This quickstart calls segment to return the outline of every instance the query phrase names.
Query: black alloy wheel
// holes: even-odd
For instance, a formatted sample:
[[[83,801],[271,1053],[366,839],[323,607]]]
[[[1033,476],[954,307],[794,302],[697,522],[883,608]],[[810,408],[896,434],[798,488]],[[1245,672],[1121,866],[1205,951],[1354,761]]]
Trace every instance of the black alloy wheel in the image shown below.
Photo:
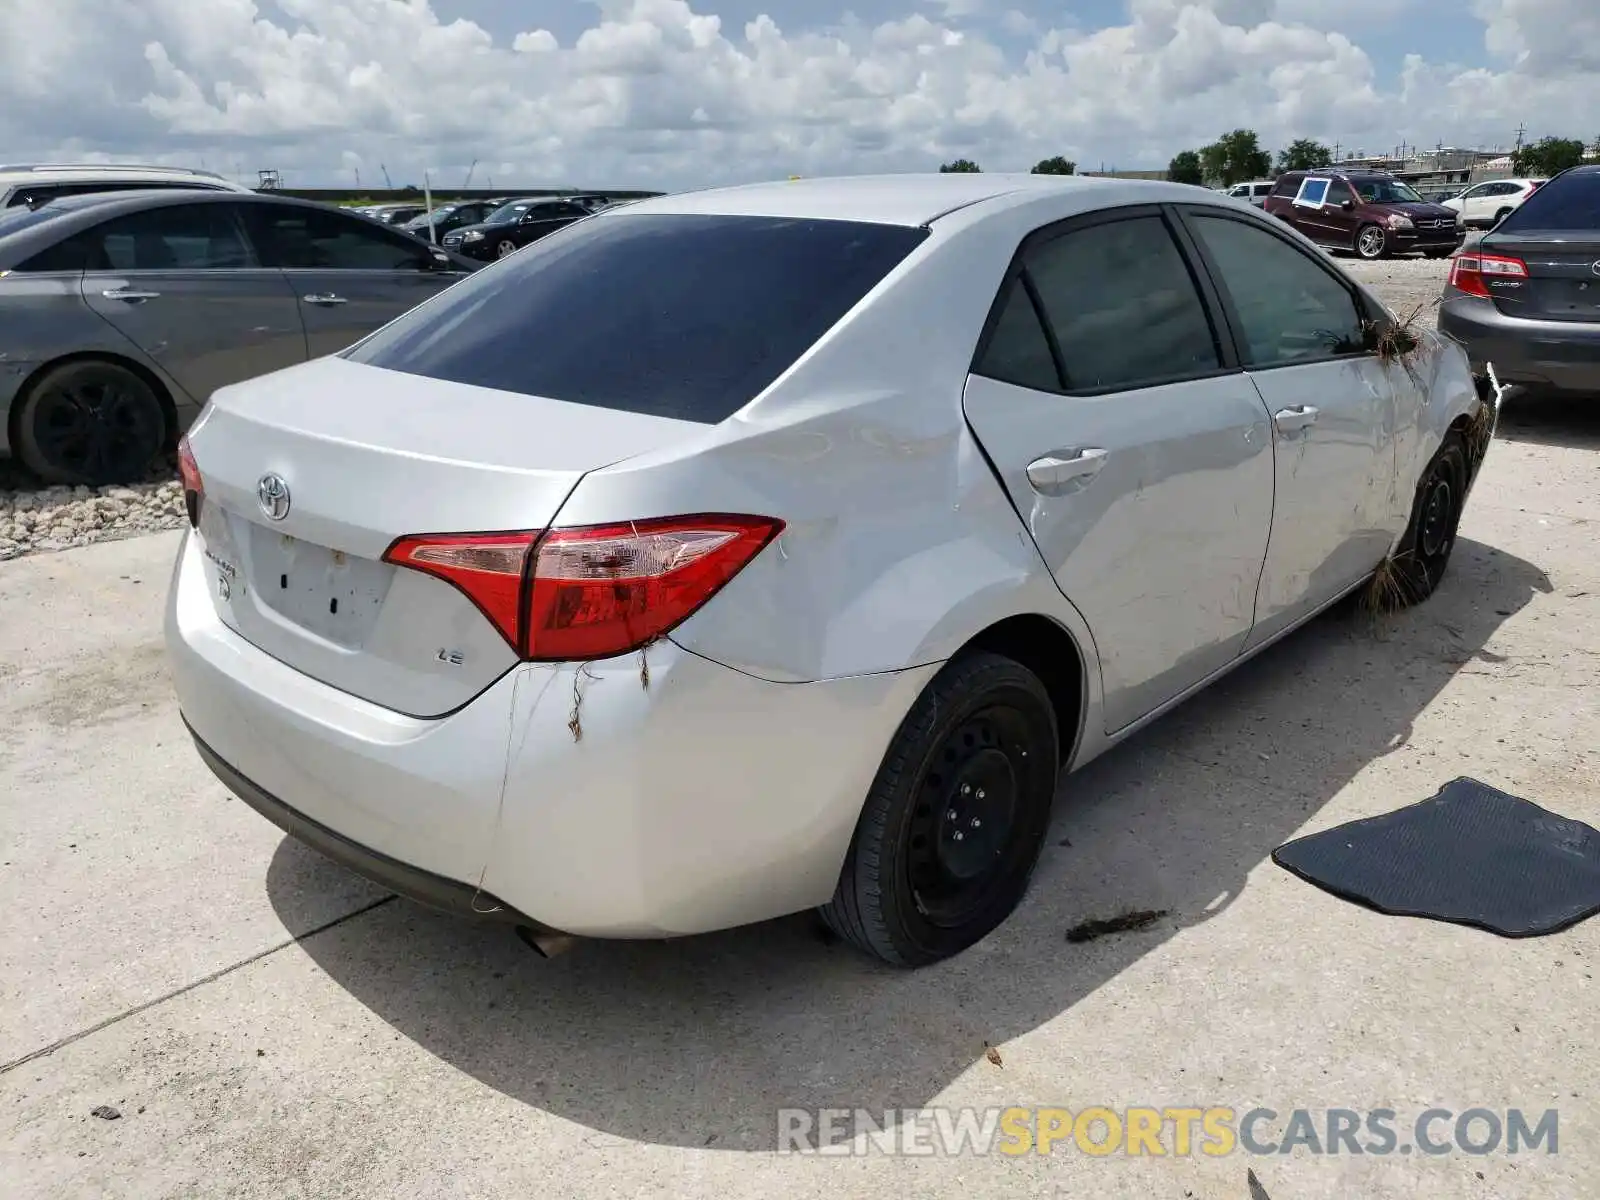
[[[19,407],[16,450],[24,465],[46,483],[98,486],[136,482],[144,477],[167,438],[167,424],[162,404],[150,385],[135,372],[115,363],[87,359],[52,368],[30,386]]]

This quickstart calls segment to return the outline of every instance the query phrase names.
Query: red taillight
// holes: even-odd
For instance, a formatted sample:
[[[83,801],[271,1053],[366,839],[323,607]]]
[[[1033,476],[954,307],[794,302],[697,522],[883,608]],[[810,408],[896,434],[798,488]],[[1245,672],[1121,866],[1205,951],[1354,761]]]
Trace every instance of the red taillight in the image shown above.
[[[1489,297],[1488,278],[1512,278],[1527,279],[1528,273],[1525,261],[1516,258],[1480,253],[1460,254],[1453,259],[1449,279],[1451,285],[1468,294],[1483,297]]]
[[[201,504],[204,498],[204,483],[187,436],[183,434],[177,443],[177,454],[187,516],[192,527],[198,527]]]
[[[471,598],[523,659],[543,661],[589,660],[624,654],[660,637],[696,611],[781,532],[785,523],[773,518],[716,514],[518,533],[418,535],[398,539],[385,554],[385,561],[432,574],[453,584]]]

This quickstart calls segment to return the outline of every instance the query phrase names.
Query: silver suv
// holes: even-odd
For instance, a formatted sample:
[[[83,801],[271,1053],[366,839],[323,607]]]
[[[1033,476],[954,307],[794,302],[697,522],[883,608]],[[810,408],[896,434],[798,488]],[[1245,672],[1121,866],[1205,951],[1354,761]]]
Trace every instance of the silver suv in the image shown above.
[[[250,193],[248,188],[213,173],[174,167],[137,165],[56,163],[52,164],[0,165],[0,208],[26,204],[35,205],[59,197],[84,193],[138,189],[143,190],[167,187]]]

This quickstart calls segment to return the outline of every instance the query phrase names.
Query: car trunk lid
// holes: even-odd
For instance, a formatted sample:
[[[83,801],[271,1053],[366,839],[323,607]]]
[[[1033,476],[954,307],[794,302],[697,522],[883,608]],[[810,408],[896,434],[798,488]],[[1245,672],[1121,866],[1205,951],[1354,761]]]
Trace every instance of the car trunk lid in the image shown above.
[[[1526,267],[1527,277],[1497,276],[1489,286],[1494,305],[1504,314],[1536,320],[1600,322],[1600,231],[1530,231],[1519,233],[1495,233],[1483,239],[1478,248],[1484,253],[1520,259]]]
[[[430,379],[331,357],[220,390],[190,432],[190,445],[205,487],[199,529],[219,617],[244,639],[303,673],[380,705],[416,716],[442,715],[465,704],[517,662],[517,654],[470,598],[445,581],[384,562],[384,553],[399,537],[423,533],[531,530],[548,526],[583,473],[668,444],[702,427],[697,424]]]

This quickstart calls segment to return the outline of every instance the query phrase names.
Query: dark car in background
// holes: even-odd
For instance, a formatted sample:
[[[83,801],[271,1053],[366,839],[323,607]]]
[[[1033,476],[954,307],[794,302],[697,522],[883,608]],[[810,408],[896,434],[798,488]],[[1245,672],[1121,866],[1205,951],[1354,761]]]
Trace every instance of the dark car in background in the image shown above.
[[[431,240],[429,229],[431,223],[435,235],[440,240],[451,231],[480,223],[506,202],[503,198],[449,202],[436,206],[430,214],[425,211],[399,226],[405,231],[426,241]]]
[[[385,203],[357,207],[350,210],[381,224],[390,225],[402,225],[426,213],[426,206],[418,203]]]
[[[1447,257],[1458,248],[1464,235],[1455,212],[1439,204],[1428,203],[1405,182],[1383,171],[1327,168],[1309,171],[1292,171],[1280,176],[1264,208],[1327,249],[1350,251],[1368,261],[1416,251],[1435,258]]]
[[[168,189],[77,196],[0,211],[0,454],[12,453],[45,482],[104,484],[138,480],[163,448],[173,444],[216,388],[342,350],[481,265],[364,218],[319,203],[262,194]]]
[[[1475,373],[1484,376],[1490,363],[1502,384],[1517,384],[1529,391],[1600,393],[1600,164],[1569,168],[1539,188],[1488,233],[1456,257],[1439,303],[1438,330],[1464,347]]]
[[[509,202],[488,216],[483,223],[452,231],[443,238],[445,249],[482,261],[503,258],[523,247],[598,210],[591,197],[544,197],[522,197]]]

